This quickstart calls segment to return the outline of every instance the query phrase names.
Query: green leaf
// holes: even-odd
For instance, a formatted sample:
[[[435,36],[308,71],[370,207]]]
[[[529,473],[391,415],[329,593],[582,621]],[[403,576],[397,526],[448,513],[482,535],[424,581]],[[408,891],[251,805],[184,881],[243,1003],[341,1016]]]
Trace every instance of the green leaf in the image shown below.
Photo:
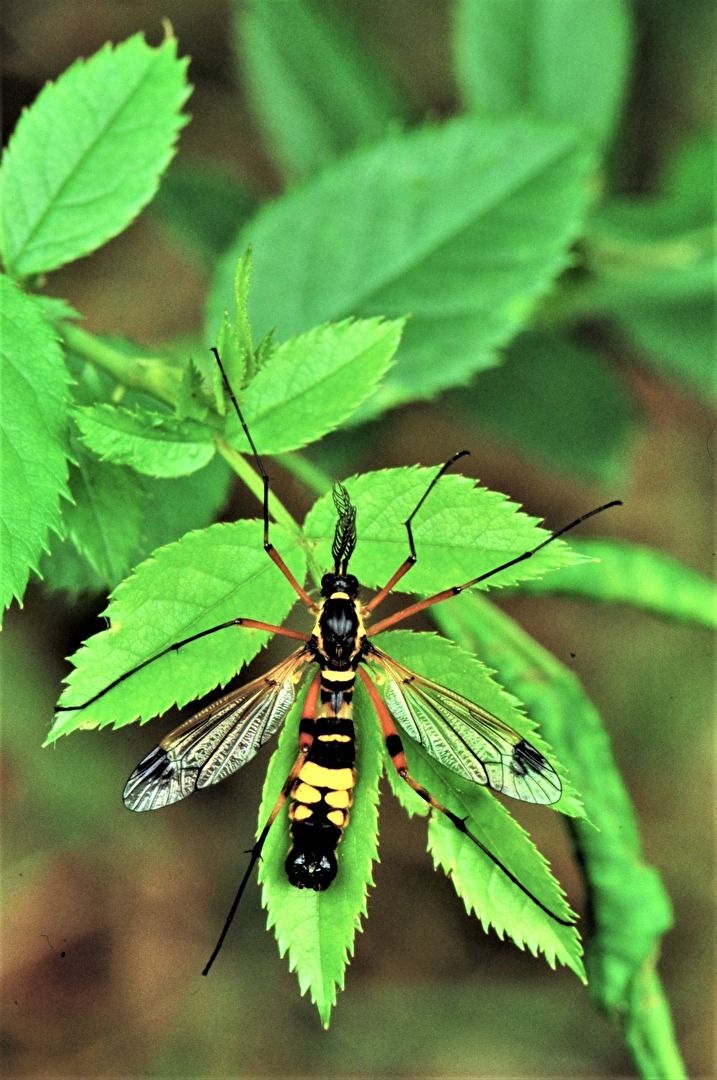
[[[652,199],[620,198],[605,205],[592,218],[586,243],[587,262],[596,273],[595,299],[658,371],[710,402],[717,398],[717,381],[715,377],[714,280],[715,248],[714,211],[711,197],[716,146],[714,132],[686,141],[668,163],[661,196]]]
[[[131,565],[147,557],[156,548],[175,541],[188,531],[203,528],[213,521],[226,499],[230,473],[226,463],[217,455],[207,467],[191,475],[168,480],[148,480],[140,475],[93,459],[91,471],[100,477],[96,480],[105,491],[120,474],[120,486],[129,484],[129,502],[117,508],[117,518],[109,527],[109,540],[114,545],[112,569],[100,574],[73,542],[71,534],[65,541],[54,540],[49,554],[43,557],[40,569],[45,585],[51,589],[64,591],[74,596],[89,592],[106,592],[115,587]],[[138,536],[135,530],[138,487],[141,511]],[[119,559],[119,547],[123,536],[127,545],[125,558]],[[75,483],[81,488],[82,480],[71,477],[71,488]],[[126,510],[130,519],[130,529],[122,518]]]
[[[242,66],[241,77],[254,113],[283,172],[294,177],[315,171],[319,166],[355,146],[381,137],[392,123],[406,117],[407,109],[363,42],[353,32],[348,9],[317,0],[294,0],[289,4],[263,3],[237,4],[237,44]]]
[[[195,158],[172,163],[164,177],[151,207],[151,212],[182,249],[206,268],[213,268],[215,261],[229,246],[239,229],[255,210],[256,202],[237,178],[211,159]]]
[[[176,58],[176,41],[170,37],[157,48],[149,47],[139,34],[115,48],[108,44],[87,61],[79,60],[55,82],[47,84],[31,107],[21,117],[9,143],[0,172],[0,200],[2,204],[2,255],[9,273],[20,278],[54,269],[94,250],[124,229],[156,193],[159,178],[173,155],[177,133],[186,120],[179,112],[189,93],[186,78],[187,60]]]
[[[573,837],[587,880],[593,927],[587,946],[586,960],[591,992],[602,1008],[629,1024],[635,1036],[642,1030],[643,1039],[655,999],[642,996],[647,972],[652,976],[660,939],[672,922],[670,903],[657,872],[644,861],[635,813],[616,766],[602,721],[574,674],[552,657],[507,617],[474,593],[433,609],[436,621],[442,629],[465,647],[478,651],[490,662],[499,663],[502,676],[510,690],[518,693],[542,727],[580,789],[592,825],[577,820],[572,823]]]
[[[125,575],[139,556],[142,520],[146,505],[141,481],[130,469],[102,462],[75,440],[73,444],[73,456],[77,465],[71,468],[70,483],[72,502],[63,515],[64,530],[70,541],[107,587],[111,587]]]
[[[246,372],[246,359],[242,352],[237,349],[235,331],[229,315],[226,311],[217,334],[216,347],[225,369],[228,369],[229,381],[233,389],[235,385],[239,388],[244,384]],[[215,407],[221,415],[225,415],[227,410],[227,401],[220,370],[217,367],[212,377],[214,388]]]
[[[176,401],[176,414],[179,419],[187,419],[196,420],[202,423],[209,420],[211,413],[216,410],[217,404],[215,396],[209,393],[207,389],[203,366],[197,363],[190,352],[187,358],[183,368]],[[228,316],[224,317],[228,325]]]
[[[139,473],[161,478],[169,478],[186,475],[204,467],[213,457],[215,449],[210,428],[189,420],[179,420],[170,414],[128,409],[100,404],[74,410],[74,416],[86,445],[103,460],[130,466]]]
[[[526,321],[534,305],[569,260],[568,248],[577,233],[587,197],[590,159],[574,132],[520,119],[492,120],[462,118],[393,138],[353,153],[263,209],[241,234],[220,265],[210,301],[208,323],[212,334],[228,304],[237,257],[251,241],[254,261],[249,311],[257,338],[273,327],[282,339],[322,323],[355,315],[400,317],[412,312],[396,365],[362,414],[374,413],[403,401],[429,397],[448,387],[464,384],[475,372],[496,363],[495,350],[509,340]]]
[[[81,321],[82,317],[65,299],[50,296],[44,294],[34,294],[32,298],[36,303],[47,321],[52,324],[61,324],[65,322]]]
[[[669,556],[641,545],[621,541],[596,539],[592,540],[575,540],[571,545],[578,553],[589,559],[597,559],[598,563],[588,563],[567,567],[558,574],[551,575],[543,581],[526,582],[520,590],[535,594],[563,594],[607,602],[627,604],[660,615],[713,628],[717,627],[717,593],[714,581]]]
[[[130,670],[180,640],[231,619],[244,616],[276,624],[283,620],[297,596],[266,556],[261,541],[262,527],[259,521],[242,521],[231,524],[218,524],[200,532],[189,533],[179,541],[158,550],[113,592],[106,614],[111,627],[93,636],[72,659],[74,667],[60,703],[74,706],[86,701]],[[116,727],[163,713],[173,704],[183,705],[231,679],[259,650],[269,636],[264,632],[233,627],[205,637],[159,659],[127,679],[86,708],[60,714],[50,734],[49,741],[79,728],[101,727],[111,723]],[[302,579],[305,571],[302,553],[279,526],[274,526],[272,538],[296,577]]]
[[[217,348],[227,380],[234,394],[238,394],[254,374],[256,367],[251,328],[248,317],[247,306],[252,264],[250,246],[237,263],[234,280],[234,319],[230,320],[226,311],[217,336]],[[220,406],[223,412],[227,410],[226,391],[218,365],[214,364],[214,382],[217,386],[217,391],[221,398]]]
[[[60,530],[60,499],[68,497],[67,428],[68,376],[61,348],[52,327],[46,322],[37,303],[22,293],[4,276],[0,276],[0,354],[2,391],[0,421],[0,486],[2,490],[1,529],[2,560],[0,574],[0,611],[14,599],[21,600],[31,571],[36,570],[42,552],[48,550],[49,534]]]
[[[393,363],[405,321],[374,318],[318,326],[277,346],[264,363],[247,388],[243,408],[247,423],[260,453],[275,454],[293,450],[317,441],[342,423],[370,396]]]
[[[507,933],[522,950],[526,945],[535,956],[541,950],[553,968],[556,960],[568,965],[585,981],[578,930],[558,924],[512,883],[484,853],[442,815],[432,813],[429,828],[429,847],[436,866],[441,866],[450,877],[469,914],[475,911],[486,930],[492,925],[501,939]],[[441,803],[467,821],[468,827],[538,899],[562,919],[573,915],[556,880],[551,876],[547,863],[512,816],[488,790],[452,774],[409,739],[403,739],[410,772]],[[438,636],[400,631],[380,636],[380,646],[406,666],[472,699],[528,737],[532,743],[546,753],[562,775],[565,785],[563,797],[555,808],[582,816],[580,801],[567,783],[555,756],[535,732],[534,726],[516,706],[516,701],[492,680],[481,663]],[[387,774],[394,792],[410,813],[427,814],[427,805],[387,766]]]
[[[442,477],[411,525],[418,556],[417,564],[396,585],[394,591],[428,595],[465,582],[536,546],[549,535],[536,525],[538,519],[525,515],[506,496],[476,486],[475,480],[451,474]],[[344,484],[357,508],[358,543],[350,567],[364,587],[381,588],[409,554],[405,522],[439,469],[414,467],[382,470],[347,479]],[[313,546],[316,564],[325,569],[332,565],[331,548],[337,517],[330,492],[324,495],[308,513],[304,528],[305,537]],[[565,543],[558,540],[530,559],[500,573],[479,587],[500,587],[540,575],[576,560]]]
[[[85,557],[77,548],[69,537],[54,537],[49,553],[43,556],[40,565],[39,575],[42,579],[44,587],[52,592],[62,591],[74,599],[87,594],[106,594],[119,579],[110,582],[93,568]]]
[[[206,467],[190,475],[166,480],[144,481],[147,508],[143,523],[143,554],[149,554],[154,548],[173,542],[191,530],[202,529],[215,519],[228,498],[230,485],[233,474],[222,458],[216,455]]]
[[[372,866],[377,859],[378,783],[382,762],[382,742],[379,729],[362,686],[358,685],[356,696],[356,764],[357,778],[350,818],[338,850],[339,871],[329,890],[319,893],[292,887],[283,868],[290,845],[287,809],[283,810],[269,834],[258,876],[263,885],[263,902],[268,914],[268,926],[274,929],[281,955],[288,953],[290,969],[297,972],[301,994],[308,990],[326,1028],[339,990],[343,989],[346,965],[353,954],[355,935],[365,914],[368,889],[373,883]],[[298,753],[298,723],[301,711],[297,708],[286,725],[268,771],[259,818],[259,830],[264,825]]]
[[[482,373],[473,394],[454,394],[450,401],[456,410],[468,414],[499,439],[515,446],[528,458],[542,461],[547,467],[600,484],[604,489],[626,481],[629,451],[637,432],[637,409],[623,381],[598,353],[560,337],[530,331],[519,336],[506,352],[502,366]]]
[[[651,296],[649,286],[635,290],[615,283],[603,293],[605,306],[640,351],[645,361],[667,380],[683,387],[702,400],[713,404],[717,398],[717,381],[715,377],[714,358],[715,335],[713,327],[714,311],[713,297],[706,295],[681,299],[673,294],[670,298],[661,298],[656,290]]]
[[[459,0],[455,9],[453,44],[459,88],[465,104],[489,116],[527,112],[545,120],[571,122],[602,143],[611,136],[625,92],[631,51],[631,13],[624,0],[601,0],[600,4],[560,0]]]
[[[250,288],[252,265],[251,247],[249,247],[242,257],[238,260],[234,280],[234,323],[237,348],[240,353],[246,357],[246,369],[250,376],[254,374],[253,362],[254,356],[254,350],[251,327],[248,315],[248,299]]]

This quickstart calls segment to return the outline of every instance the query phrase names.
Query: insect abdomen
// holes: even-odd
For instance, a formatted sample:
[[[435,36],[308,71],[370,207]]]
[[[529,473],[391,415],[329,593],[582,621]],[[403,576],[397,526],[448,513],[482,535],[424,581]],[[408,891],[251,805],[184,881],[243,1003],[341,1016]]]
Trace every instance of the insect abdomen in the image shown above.
[[[354,726],[352,720],[344,716],[329,715],[316,717],[313,743],[291,792],[290,818],[293,845],[285,864],[290,883],[297,887],[323,891],[331,884],[337,873],[336,849],[348,820],[355,780],[355,757]]]

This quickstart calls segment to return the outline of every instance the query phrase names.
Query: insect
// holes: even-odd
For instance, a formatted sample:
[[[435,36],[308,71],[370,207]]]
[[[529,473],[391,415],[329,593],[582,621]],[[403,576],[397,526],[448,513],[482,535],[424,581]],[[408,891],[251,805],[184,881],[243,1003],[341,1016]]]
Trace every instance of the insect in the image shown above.
[[[355,734],[351,708],[356,680],[361,679],[374,708],[390,759],[398,775],[436,812],[443,815],[489,857],[511,881],[556,922],[572,925],[547,908],[468,828],[465,821],[439,802],[410,775],[400,730],[457,775],[524,802],[551,805],[561,797],[561,782],[554,768],[540,752],[513,729],[475,703],[401,665],[372,642],[375,635],[527,559],[577,525],[619,502],[614,501],[586,513],[531,549],[466,582],[447,589],[374,622],[374,613],[418,559],[411,524],[442,475],[468,451],[458,452],[438,470],[405,523],[409,553],[384,586],[366,604],[358,599],[359,581],[348,569],[357,541],[356,510],[345,487],[337,483],[332,491],[337,518],[332,547],[333,569],[322,576],[320,598],[314,601],[293,575],[270,541],[269,478],[228,380],[217,349],[213,349],[225,386],[246,436],[263,483],[264,549],[314,617],[311,633],[303,633],[240,616],[175,643],[116,679],[82,706],[59,706],[63,709],[83,708],[154,660],[201,637],[232,627],[269,631],[301,643],[292,654],[261,677],[211,703],[165,737],[139,764],[126,783],[123,799],[129,810],[144,811],[162,808],[220,780],[241,768],[280,727],[294,702],[299,683],[312,671],[300,721],[297,757],[251,852],[249,863],[219,939],[203,973],[207,974],[219,951],[276,816],[288,800],[292,844],[284,865],[291,886],[319,891],[329,888],[339,870],[337,850],[350,816],[355,778]]]

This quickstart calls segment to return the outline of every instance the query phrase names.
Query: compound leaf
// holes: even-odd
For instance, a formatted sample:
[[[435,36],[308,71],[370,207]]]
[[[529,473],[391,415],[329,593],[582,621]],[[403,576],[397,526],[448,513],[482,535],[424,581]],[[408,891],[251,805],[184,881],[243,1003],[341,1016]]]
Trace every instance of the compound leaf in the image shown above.
[[[436,621],[456,640],[501,664],[501,673],[511,689],[515,689],[540,721],[580,786],[592,825],[579,821],[570,824],[585,877],[593,928],[587,944],[586,961],[592,996],[604,1010],[627,1024],[631,1040],[642,1045],[648,1054],[662,1056],[664,1061],[651,1067],[654,1075],[684,1075],[674,1062],[680,1062],[655,967],[661,937],[672,925],[671,905],[658,872],[645,861],[635,812],[616,766],[603,722],[576,678],[506,616],[478,595],[462,596],[454,606],[435,609]],[[658,1050],[653,1029],[656,1010],[662,1012]],[[665,1072],[664,1060],[671,1063]]]
[[[541,950],[553,968],[556,960],[568,965],[585,981],[578,929],[559,924],[514,885],[486,855],[442,815],[433,814],[429,827],[429,847],[436,866],[440,865],[449,876],[468,912],[476,911],[485,929],[492,925],[501,938],[507,933],[521,949],[527,946],[534,955]],[[455,776],[407,737],[403,741],[411,775],[426,787],[437,800],[467,821],[468,827],[538,899],[563,920],[572,916],[559,884],[551,875],[546,861],[510,814],[487,789]],[[534,730],[534,726],[516,707],[516,701],[489,678],[482,664],[440,636],[402,631],[381,635],[381,647],[406,666],[472,699],[516,728],[549,756],[553,765],[562,773],[559,763]],[[386,768],[392,788],[409,813],[426,814],[427,806],[397,775],[391,765]],[[581,813],[579,800],[564,779],[564,794],[556,808]]]

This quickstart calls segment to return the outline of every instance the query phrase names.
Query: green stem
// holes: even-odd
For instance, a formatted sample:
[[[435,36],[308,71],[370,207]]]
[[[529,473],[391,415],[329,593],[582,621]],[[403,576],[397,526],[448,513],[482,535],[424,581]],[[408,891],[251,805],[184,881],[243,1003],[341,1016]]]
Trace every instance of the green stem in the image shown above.
[[[633,983],[631,1009],[625,1020],[625,1039],[633,1055],[641,1076],[653,1080],[687,1080],[688,1075],[678,1049],[675,1037],[671,1014],[655,964],[655,958],[649,956]]]
[[[219,452],[236,474],[263,505],[264,492],[263,481],[254,469],[243,456],[222,438],[216,438],[216,444]],[[268,502],[270,514],[274,521],[283,526],[298,537],[301,532],[300,526],[270,489]]]
[[[182,374],[179,370],[170,366],[163,360],[129,356],[72,323],[63,323],[62,332],[67,347],[105,372],[124,386],[146,393],[173,407],[177,402]]]
[[[129,356],[72,323],[64,323],[62,330],[67,347],[108,374],[123,386],[146,393],[171,406],[176,406],[183,372],[161,360]],[[246,458],[221,437],[216,437],[216,444],[219,451],[235,473],[262,504],[263,502],[263,481]],[[331,486],[331,482],[319,469],[297,455],[281,455],[281,463],[311,489],[322,494]],[[302,529],[271,490],[268,501],[271,518],[299,538]]]
[[[333,481],[323,470],[303,455],[295,453],[287,453],[276,456],[281,466],[309,489],[319,496],[326,494],[332,487]]]

